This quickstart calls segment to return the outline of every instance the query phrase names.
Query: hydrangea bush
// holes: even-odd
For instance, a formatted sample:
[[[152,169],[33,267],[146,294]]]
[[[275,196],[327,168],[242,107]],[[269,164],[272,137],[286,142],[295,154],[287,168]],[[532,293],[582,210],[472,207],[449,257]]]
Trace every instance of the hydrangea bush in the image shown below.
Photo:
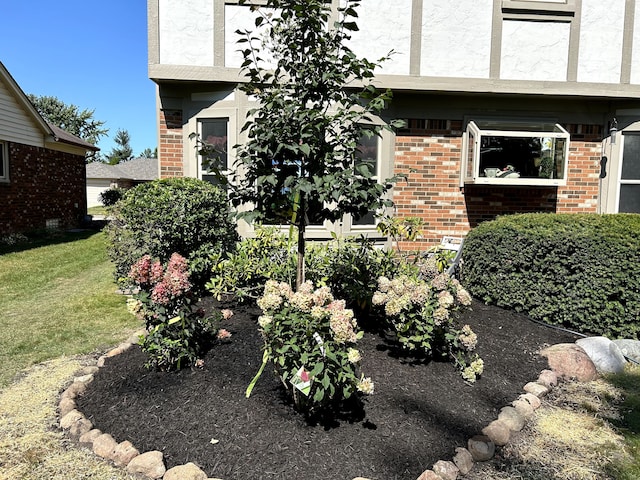
[[[477,342],[477,336],[467,324],[458,329],[455,314],[458,309],[470,307],[471,297],[458,281],[445,274],[439,274],[429,282],[411,276],[401,275],[391,280],[386,277],[379,277],[378,288],[373,297],[373,304],[382,307],[387,320],[401,346],[408,351],[423,354],[429,357],[439,354],[450,357],[461,371],[463,378],[472,384],[483,372],[483,362],[474,352]]]
[[[212,344],[217,334],[218,340],[226,340],[230,334],[225,330],[218,330],[217,325],[223,316],[227,318],[232,315],[232,311],[215,312],[213,317],[205,317],[204,310],[195,308],[197,298],[189,278],[187,259],[174,252],[165,268],[159,260],[154,260],[147,254],[132,265],[128,278],[136,285],[136,293],[127,302],[128,310],[145,323],[148,334],[141,338],[141,347],[149,357],[146,367],[162,370],[170,370],[193,365],[202,365],[201,358],[203,354]]]
[[[345,308],[345,301],[335,299],[327,286],[315,289],[312,282],[306,281],[296,293],[286,282],[266,281],[263,294],[257,302],[263,312],[258,321],[264,340],[264,353],[262,367],[246,391],[248,396],[268,361],[272,360],[276,373],[291,394],[298,409],[306,413],[315,413],[341,407],[343,401],[351,399],[360,400],[363,394],[373,394],[374,384],[370,378],[365,378],[360,369],[361,356],[355,345],[362,336],[352,310]]]

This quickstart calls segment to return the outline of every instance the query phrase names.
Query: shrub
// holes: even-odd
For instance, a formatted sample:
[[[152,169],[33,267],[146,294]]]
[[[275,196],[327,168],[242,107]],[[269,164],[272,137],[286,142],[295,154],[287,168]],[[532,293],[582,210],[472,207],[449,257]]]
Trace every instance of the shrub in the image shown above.
[[[411,353],[431,358],[437,355],[450,358],[461,371],[464,379],[472,384],[483,371],[483,362],[474,352],[478,338],[468,325],[459,328],[454,314],[457,310],[470,306],[471,297],[458,281],[445,274],[439,274],[430,283],[404,274],[391,280],[385,277],[379,278],[379,286],[373,297],[373,304],[383,307],[385,318],[402,348]]]
[[[114,205],[121,200],[123,196],[126,191],[125,189],[116,187],[112,187],[100,193],[98,197],[99,201],[104,205],[102,206],[109,207]]]
[[[191,178],[173,178],[159,180],[139,185],[127,191],[121,201],[112,208],[112,220],[106,228],[109,255],[115,266],[116,280],[126,279],[132,264],[145,254],[166,263],[173,252],[188,258],[194,287],[203,288],[212,267],[210,256],[213,252],[225,252],[233,249],[237,240],[236,225],[229,208],[225,192],[204,181]]]
[[[129,311],[145,322],[148,334],[140,340],[142,349],[149,357],[146,367],[161,370],[170,370],[195,365],[213,342],[214,336],[221,315],[218,311],[214,317],[206,318],[203,311],[195,308],[196,297],[189,279],[186,260],[178,254],[173,254],[165,269],[159,261],[153,261],[148,255],[143,257],[131,267],[129,278],[138,288],[137,293],[127,301]],[[220,331],[220,336],[226,336],[226,332]]]
[[[575,329],[583,332],[614,337],[637,337],[640,328],[640,215],[626,214],[605,215],[587,214],[525,214],[501,217],[493,221],[483,223],[471,231],[467,237],[463,249],[464,265],[462,271],[462,281],[473,295],[489,303],[523,312],[534,319]]]
[[[363,336],[357,329],[357,323],[352,311],[345,308],[345,301],[335,300],[327,286],[316,289],[310,281],[305,282],[297,292],[293,292],[289,284],[270,280],[266,283],[263,296],[257,301],[264,314],[258,320],[264,339],[264,350],[263,365],[247,390],[249,396],[267,361],[271,360],[278,376],[287,390],[291,394],[298,409],[308,414],[317,414],[340,408],[346,400],[359,399],[362,395],[373,393],[373,382],[359,372],[360,354],[355,347],[356,341]]]
[[[212,256],[213,270],[213,275],[206,287],[215,296],[219,299],[223,296],[234,296],[236,300],[242,301],[248,298],[257,299],[264,288],[265,283],[269,280],[283,281],[291,284],[295,280],[296,270],[296,254],[287,238],[275,227],[264,227],[258,226],[255,230],[255,238],[246,238],[239,242],[235,251],[224,254],[216,253]]]

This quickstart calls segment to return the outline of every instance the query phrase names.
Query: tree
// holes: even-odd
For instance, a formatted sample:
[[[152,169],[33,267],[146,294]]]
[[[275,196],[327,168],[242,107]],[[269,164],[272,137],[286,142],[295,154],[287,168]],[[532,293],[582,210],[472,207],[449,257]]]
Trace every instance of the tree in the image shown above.
[[[147,148],[139,154],[139,157],[144,158],[158,158],[157,151],[157,147],[152,150],[149,148]]]
[[[108,133],[108,129],[103,128],[105,122],[93,119],[94,110],[80,110],[78,106],[71,104],[67,105],[56,97],[52,96],[37,96],[29,93],[27,96],[36,109],[46,121],[96,146],[99,140]],[[93,154],[88,154],[87,160],[90,161],[98,157]]]
[[[305,229],[311,216],[316,221],[337,220],[347,213],[358,218],[393,203],[385,197],[395,179],[377,183],[367,162],[358,162],[360,139],[380,135],[381,129],[399,126],[399,121],[384,126],[373,124],[373,117],[381,113],[392,96],[390,91],[379,92],[372,84],[375,68],[389,56],[374,62],[358,58],[346,45],[351,33],[358,30],[355,21],[358,1],[347,0],[344,8],[339,9],[340,19],[330,28],[330,9],[323,0],[267,0],[266,9],[251,7],[259,12],[254,25],[264,30],[265,39],[249,31],[240,31],[244,60],[242,68],[248,80],[239,88],[256,98],[258,107],[250,110],[242,130],[247,132],[248,141],[239,147],[228,187],[230,200],[234,206],[245,205],[249,209],[241,214],[245,219],[272,222],[275,212],[279,213],[279,220],[296,226],[298,233],[298,268],[296,281],[299,286],[304,280]],[[199,153],[212,159],[210,169],[217,169],[220,179],[227,179],[215,161],[221,157],[214,146],[205,144]],[[265,63],[266,58],[273,58],[274,68]]]
[[[123,129],[118,129],[114,138],[116,145],[111,150],[109,154],[107,155],[108,163],[112,165],[122,162],[130,160],[133,158],[133,151],[130,145],[130,136],[127,130]]]

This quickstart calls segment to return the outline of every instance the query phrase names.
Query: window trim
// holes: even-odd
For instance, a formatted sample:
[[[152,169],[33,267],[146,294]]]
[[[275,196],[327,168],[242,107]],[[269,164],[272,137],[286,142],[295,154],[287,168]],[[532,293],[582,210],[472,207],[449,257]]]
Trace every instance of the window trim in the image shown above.
[[[10,179],[9,164],[9,155],[8,142],[0,140],[0,165],[2,168],[2,173],[0,176],[0,183],[9,183]]]
[[[197,119],[197,131],[202,141],[203,139],[203,123],[214,121],[222,121],[226,122],[227,145],[226,160],[227,169],[220,173],[227,175],[231,173],[229,166],[231,161],[230,142],[230,118],[225,116],[218,116],[216,117],[202,117]],[[203,176],[208,173],[204,171],[202,163],[203,161],[203,156],[197,153],[197,163],[196,167],[197,171],[197,178],[203,181]]]
[[[554,121],[518,119],[518,120],[495,118],[484,118],[468,121],[463,136],[463,145],[461,151],[460,186],[462,188],[466,185],[519,186],[566,186],[568,173],[568,165],[570,141],[570,134],[560,125]],[[473,145],[469,145],[471,135],[481,138],[483,136],[496,136],[512,138],[529,138],[533,137],[556,138],[565,138],[564,151],[564,178],[541,178],[521,177],[515,178],[505,177],[501,178],[480,176],[480,141],[474,141]],[[522,129],[510,130],[482,129],[475,122],[488,121],[497,121],[508,124],[513,122],[513,125],[542,123],[553,124],[558,132],[539,131]],[[469,163],[469,156],[471,152],[473,157],[470,167]]]
[[[562,16],[574,16],[576,11],[576,0],[502,0],[502,9],[503,13],[508,14],[508,13],[541,15],[548,14]]]

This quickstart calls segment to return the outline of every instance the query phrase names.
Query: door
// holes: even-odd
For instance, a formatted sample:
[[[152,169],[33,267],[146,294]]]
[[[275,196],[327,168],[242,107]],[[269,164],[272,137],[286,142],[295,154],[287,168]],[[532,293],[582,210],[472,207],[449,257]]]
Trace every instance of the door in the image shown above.
[[[620,171],[618,198],[617,204],[619,213],[640,213],[640,132],[623,132],[622,157],[622,163]]]

